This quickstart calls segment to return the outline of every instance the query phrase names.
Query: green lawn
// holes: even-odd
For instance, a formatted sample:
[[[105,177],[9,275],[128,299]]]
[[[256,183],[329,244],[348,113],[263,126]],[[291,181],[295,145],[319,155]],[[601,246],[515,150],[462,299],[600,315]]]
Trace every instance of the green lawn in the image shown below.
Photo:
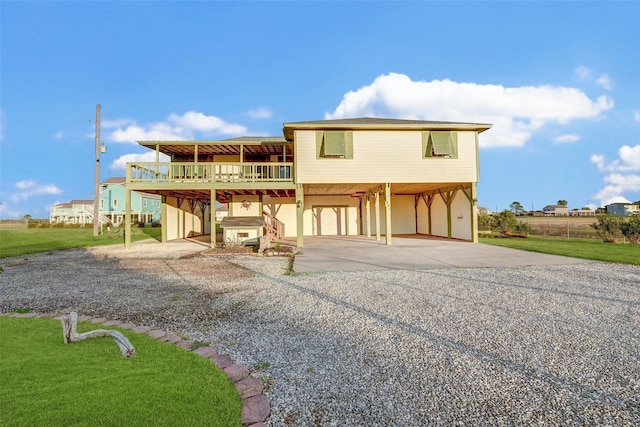
[[[195,354],[135,332],[121,329],[136,349],[136,355],[129,359],[123,357],[113,339],[108,337],[64,344],[60,321],[46,318],[15,318],[0,315],[0,328],[2,335],[0,342],[0,377],[3,383],[0,392],[0,426],[11,426],[240,426],[242,403],[237,392],[225,374],[209,361]],[[98,325],[78,322],[78,332],[102,328]]]
[[[479,242],[488,244],[551,254],[569,256],[579,258],[589,259],[607,262],[622,263],[640,265],[640,245],[634,245],[618,243],[607,243],[597,240],[588,240],[547,237],[530,236],[526,238],[480,238]]]
[[[123,243],[122,230],[118,229],[110,233],[106,233],[97,237],[93,237],[93,227],[89,228],[43,228],[21,229],[0,229],[0,257],[18,256],[32,253],[45,252],[61,249],[76,248]],[[151,238],[159,238],[161,231],[161,227],[151,227],[139,228],[132,228],[132,241],[136,241]]]

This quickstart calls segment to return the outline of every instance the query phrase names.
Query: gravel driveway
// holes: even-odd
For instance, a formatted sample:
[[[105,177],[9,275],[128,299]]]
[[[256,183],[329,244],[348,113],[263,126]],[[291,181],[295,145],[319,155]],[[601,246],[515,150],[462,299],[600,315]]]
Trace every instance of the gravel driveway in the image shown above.
[[[268,425],[321,426],[516,425],[640,425],[640,267],[599,263],[509,268],[441,269],[418,271],[387,271],[284,275],[287,262],[281,258],[218,258],[193,255],[193,250],[160,255],[142,251],[124,252],[107,247],[1,259],[5,272],[0,274],[0,312],[28,306],[42,313],[75,310],[82,314],[96,315],[164,329],[193,340],[208,341],[220,351],[253,370],[253,375],[263,380],[273,409]]]

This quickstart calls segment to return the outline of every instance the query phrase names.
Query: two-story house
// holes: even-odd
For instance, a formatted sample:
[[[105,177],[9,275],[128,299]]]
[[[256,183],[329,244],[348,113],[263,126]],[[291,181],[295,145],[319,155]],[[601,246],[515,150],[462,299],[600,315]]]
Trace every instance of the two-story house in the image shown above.
[[[84,225],[89,224],[93,224],[93,200],[71,200],[70,202],[57,204],[53,206],[49,216],[50,223],[79,224]]]
[[[117,226],[123,223],[126,209],[125,204],[125,191],[126,179],[123,177],[116,177],[106,180],[100,184],[99,212],[101,217],[101,222],[110,222]],[[130,213],[131,221],[141,223],[159,222],[161,211],[161,196],[137,191],[131,193]]]
[[[132,210],[131,195],[134,190],[162,195],[163,241],[201,234],[212,234],[211,243],[215,245],[215,233],[211,233],[211,217],[215,218],[215,201],[228,204],[229,216],[264,217],[266,232],[280,238],[295,237],[297,246],[304,246],[304,236],[363,235],[380,239],[383,234],[388,245],[392,243],[392,234],[420,234],[477,242],[477,201],[476,186],[479,179],[478,134],[490,128],[488,124],[460,123],[371,118],[284,123],[283,137],[245,137],[214,141],[139,141],[140,145],[155,151],[157,161],[128,163],[126,175],[126,211]],[[160,153],[170,156],[170,162],[160,162]],[[125,247],[130,248],[130,233],[126,233]]]
[[[640,205],[636,204],[628,203],[612,203],[605,206],[606,210],[606,213],[610,215],[625,216],[640,215]]]

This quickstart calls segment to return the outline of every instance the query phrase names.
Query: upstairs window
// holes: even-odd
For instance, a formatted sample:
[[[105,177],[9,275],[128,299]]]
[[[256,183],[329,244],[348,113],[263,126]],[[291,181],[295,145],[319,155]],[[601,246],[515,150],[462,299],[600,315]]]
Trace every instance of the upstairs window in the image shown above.
[[[344,131],[318,131],[316,134],[316,158],[328,158],[351,159],[353,158],[353,136],[352,132]]]
[[[112,201],[112,205],[113,209],[117,209],[118,207],[118,199],[116,198],[115,197]]]
[[[457,136],[457,132],[450,132],[436,131],[428,132],[423,132],[422,148],[423,152],[423,158],[458,158]]]

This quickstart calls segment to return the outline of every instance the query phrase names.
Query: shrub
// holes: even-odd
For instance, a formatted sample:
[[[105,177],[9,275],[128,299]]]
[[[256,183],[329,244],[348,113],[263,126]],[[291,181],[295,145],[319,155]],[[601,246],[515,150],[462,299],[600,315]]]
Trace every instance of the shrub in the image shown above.
[[[640,216],[634,216],[627,221],[621,222],[620,226],[620,230],[623,236],[628,239],[630,243],[635,245],[640,243]]]
[[[529,223],[522,222],[518,222],[515,226],[514,228],[514,232],[521,235],[527,235],[531,233],[532,229]]]
[[[623,221],[622,218],[615,215],[601,215],[597,217],[598,222],[591,224],[591,227],[595,229],[599,236],[606,242],[610,243],[615,242],[616,238],[621,235],[621,225]]]
[[[492,227],[493,220],[492,216],[485,212],[478,214],[478,229],[481,231],[490,231]]]
[[[508,210],[504,210],[497,215],[493,217],[493,221],[492,227],[497,230],[499,230],[502,235],[508,235],[517,225],[517,221],[513,212]]]

